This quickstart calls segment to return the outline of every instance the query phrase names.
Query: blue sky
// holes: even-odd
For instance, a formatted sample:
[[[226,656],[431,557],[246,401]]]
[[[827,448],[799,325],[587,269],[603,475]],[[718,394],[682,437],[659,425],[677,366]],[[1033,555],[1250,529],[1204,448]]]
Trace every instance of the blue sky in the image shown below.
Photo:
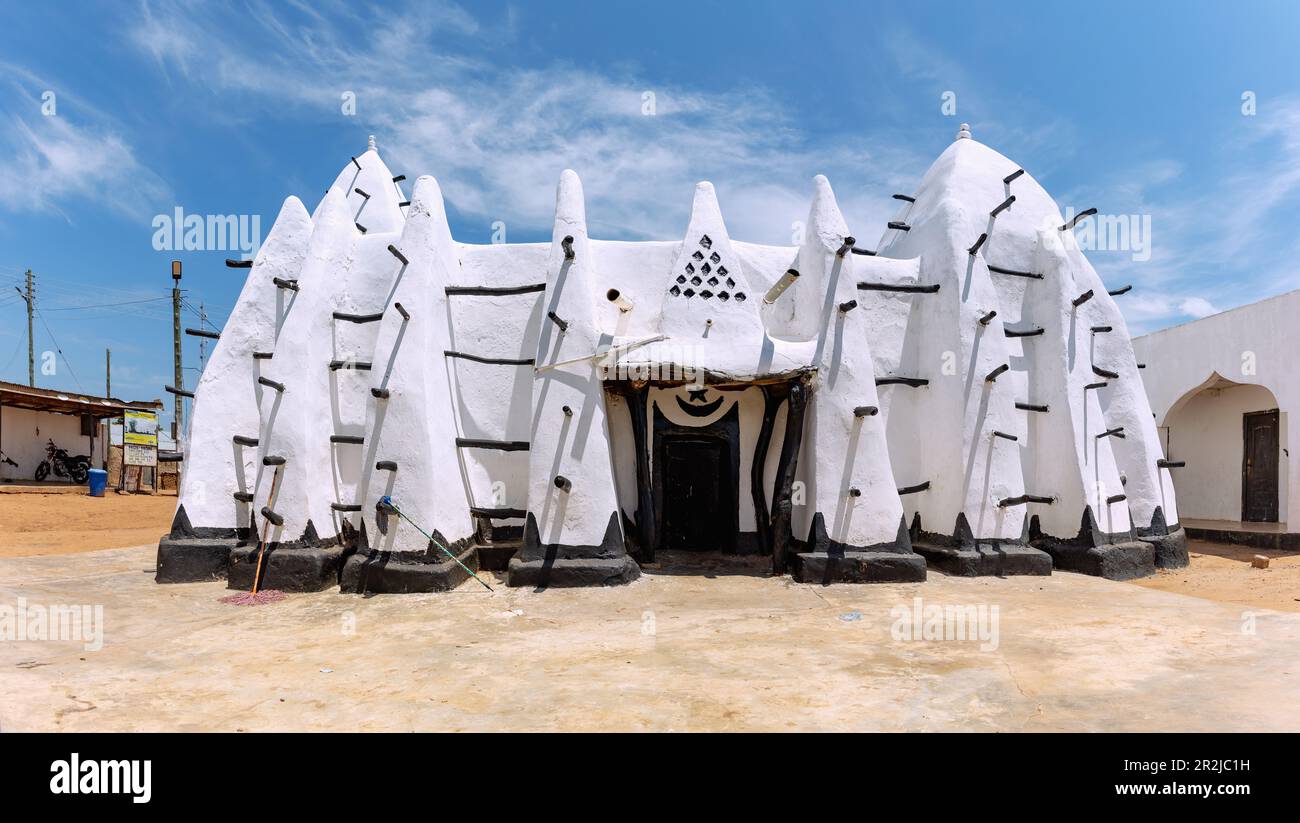
[[[1151,217],[1151,259],[1118,250],[1089,254],[1108,284],[1136,283],[1122,304],[1135,333],[1162,327],[1300,287],[1300,59],[1300,3],[891,4],[790,2],[400,3],[18,3],[8,0],[0,33],[0,298],[0,380],[26,381],[24,306],[12,289],[29,267],[38,277],[37,353],[62,348],[56,375],[37,374],[37,385],[98,393],[104,388],[104,349],[113,349],[113,394],[138,399],[158,397],[171,381],[170,259],[185,262],[186,326],[197,326],[200,303],[219,327],[237,295],[242,273],[225,269],[223,251],[155,251],[153,220],[158,214],[259,215],[264,237],[285,195],[296,194],[310,207],[371,132],[396,173],[435,175],[443,186],[457,239],[489,243],[493,221],[504,221],[510,242],[546,239],[558,173],[571,166],[583,177],[593,234],[601,237],[676,239],[685,228],[695,180],[713,180],[734,238],[789,243],[791,222],[806,216],[813,174],[827,174],[858,237],[875,238],[892,208],[891,193],[910,191],[964,120],[984,142],[1027,167],[1063,205]],[[198,340],[186,339],[186,365],[198,367]],[[346,91],[355,92],[356,114],[341,111]],[[654,92],[655,116],[642,114],[646,91]],[[54,91],[54,116],[41,111],[46,91]],[[946,92],[955,94],[956,114],[942,111]],[[1255,114],[1242,113],[1245,92],[1254,94]]]

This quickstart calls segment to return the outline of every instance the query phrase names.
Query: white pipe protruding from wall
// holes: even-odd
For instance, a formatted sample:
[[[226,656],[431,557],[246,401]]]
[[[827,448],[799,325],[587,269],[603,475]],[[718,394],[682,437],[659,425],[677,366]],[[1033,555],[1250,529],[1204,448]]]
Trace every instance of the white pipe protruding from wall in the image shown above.
[[[609,349],[578,357],[534,368],[534,373],[540,373],[564,366],[570,365],[598,357],[609,356],[615,359],[635,348],[668,339],[666,335],[657,335],[652,337],[613,346]]]
[[[625,314],[629,312],[634,308],[634,304],[621,294],[618,289],[610,288],[606,294],[607,300],[613,304],[620,312]]]
[[[798,271],[792,268],[787,270],[784,276],[774,284],[764,296],[764,304],[772,304],[792,285],[796,282],[800,275]]]

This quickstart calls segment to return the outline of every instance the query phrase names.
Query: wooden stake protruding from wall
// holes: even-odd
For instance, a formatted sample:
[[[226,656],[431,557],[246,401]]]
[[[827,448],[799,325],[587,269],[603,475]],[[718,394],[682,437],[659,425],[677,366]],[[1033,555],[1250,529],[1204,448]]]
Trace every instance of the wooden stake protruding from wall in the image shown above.
[[[1003,499],[997,505],[1002,508],[1030,503],[1049,504],[1053,504],[1056,498],[1044,496],[1028,494],[1021,494],[1023,495]]]
[[[1065,224],[1059,227],[1059,231],[1066,231],[1072,229],[1081,220],[1086,217],[1091,216],[1096,214],[1098,210],[1095,208],[1090,208],[1076,215]]]
[[[1009,370],[1010,366],[1006,362],[996,368],[986,375],[985,382],[994,382],[1002,374]]]

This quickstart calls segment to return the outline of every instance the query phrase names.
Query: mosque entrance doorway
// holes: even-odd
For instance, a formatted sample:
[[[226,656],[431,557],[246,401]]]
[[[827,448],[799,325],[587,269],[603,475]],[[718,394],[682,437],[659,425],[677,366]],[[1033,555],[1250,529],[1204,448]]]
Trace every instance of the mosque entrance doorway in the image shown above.
[[[730,411],[714,422],[703,426],[676,425],[655,408],[653,423],[654,506],[658,525],[658,549],[735,553],[739,529],[740,449],[738,408],[734,404]]]
[[[736,507],[727,492],[724,481],[728,462],[728,445],[722,438],[669,436],[663,439],[664,470],[665,474],[663,524],[663,548],[669,550],[708,551],[734,551],[735,529],[726,515]]]

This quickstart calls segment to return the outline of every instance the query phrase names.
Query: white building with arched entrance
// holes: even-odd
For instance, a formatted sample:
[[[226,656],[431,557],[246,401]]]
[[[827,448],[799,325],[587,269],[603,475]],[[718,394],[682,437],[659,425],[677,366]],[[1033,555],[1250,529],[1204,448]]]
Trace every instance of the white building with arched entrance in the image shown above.
[[[1300,290],[1291,292],[1134,339],[1134,346],[1166,456],[1172,467],[1181,519],[1189,535],[1266,548],[1300,549],[1300,461],[1290,457],[1300,446],[1300,432],[1291,424],[1290,415],[1300,404],[1300,369],[1296,365],[1296,353],[1300,351]]]

